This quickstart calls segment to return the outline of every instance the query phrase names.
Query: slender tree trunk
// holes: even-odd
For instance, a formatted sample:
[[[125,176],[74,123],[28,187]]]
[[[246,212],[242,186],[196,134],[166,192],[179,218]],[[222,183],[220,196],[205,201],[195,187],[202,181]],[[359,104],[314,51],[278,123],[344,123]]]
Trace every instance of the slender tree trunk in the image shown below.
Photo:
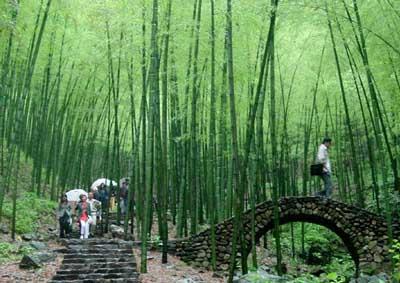
[[[208,152],[209,160],[209,194],[210,214],[211,246],[211,261],[212,269],[215,270],[216,268],[216,239],[215,230],[216,218],[216,214],[215,210],[217,209],[216,202],[216,182],[215,177],[216,159],[216,139],[215,141],[216,133],[216,88],[215,77],[216,71],[215,38],[215,0],[210,0],[211,14],[211,36],[210,40],[211,46],[211,77],[210,110],[210,119],[209,142],[209,154]]]
[[[146,155],[151,157],[147,165],[147,171],[149,174],[149,180],[146,188],[145,205],[144,211],[145,211],[144,219],[142,229],[142,238],[141,261],[141,273],[147,273],[147,242],[149,230],[152,207],[152,195],[154,180],[153,156],[155,141],[155,127],[156,121],[155,121],[157,101],[159,94],[159,61],[157,37],[158,35],[158,0],[153,0],[152,24],[151,37],[151,62],[149,74],[150,88],[150,101],[148,117],[149,117],[148,124],[148,138],[147,151]]]
[[[243,274],[247,273],[247,255],[245,252],[243,237],[242,217],[243,203],[243,190],[240,186],[240,165],[238,145],[238,136],[236,116],[235,90],[234,83],[233,47],[232,42],[233,38],[232,25],[232,0],[227,0],[227,11],[226,15],[227,23],[226,32],[227,46],[227,56],[228,80],[230,104],[231,124],[232,146],[233,187],[235,194],[235,212],[234,229],[232,239],[232,247],[230,268],[228,281],[232,283],[233,275],[236,263],[236,258],[237,244],[239,243],[241,248],[242,268]]]

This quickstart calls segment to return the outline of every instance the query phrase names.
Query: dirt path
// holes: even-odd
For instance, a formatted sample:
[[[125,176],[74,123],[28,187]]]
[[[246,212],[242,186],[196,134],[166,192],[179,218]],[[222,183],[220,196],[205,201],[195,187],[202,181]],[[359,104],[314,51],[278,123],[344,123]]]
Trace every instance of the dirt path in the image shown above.
[[[57,253],[57,257],[55,261],[47,263],[46,265],[39,269],[35,269],[27,270],[19,268],[19,261],[0,265],[0,282],[3,283],[25,282],[34,283],[39,283],[48,282],[53,276],[59,268],[63,259],[62,255],[58,254]]]
[[[177,256],[168,255],[168,264],[161,264],[161,253],[156,251],[148,251],[148,259],[147,266],[148,272],[145,274],[141,274],[140,277],[142,283],[174,283],[180,280],[185,279],[191,279],[190,283],[191,282],[202,283],[221,283],[225,282],[223,278],[216,278],[213,272],[206,272],[194,269],[176,257]],[[140,268],[140,249],[134,249],[138,265],[138,268]]]

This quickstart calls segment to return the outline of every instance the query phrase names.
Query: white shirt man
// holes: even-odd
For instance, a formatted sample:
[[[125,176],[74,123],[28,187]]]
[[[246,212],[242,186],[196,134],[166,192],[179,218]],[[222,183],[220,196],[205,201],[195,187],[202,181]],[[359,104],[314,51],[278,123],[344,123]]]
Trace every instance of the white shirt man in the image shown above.
[[[332,188],[331,173],[332,171],[331,164],[328,151],[331,145],[332,141],[330,138],[325,138],[322,143],[319,147],[317,157],[316,159],[317,163],[323,164],[323,173],[321,177],[324,183],[324,190],[320,192],[319,192],[315,195],[322,197],[330,197],[332,192]]]
[[[322,143],[319,147],[317,157],[317,163],[320,163],[324,165],[323,171],[327,173],[331,173],[331,163],[329,157],[328,150],[328,146],[324,143]]]

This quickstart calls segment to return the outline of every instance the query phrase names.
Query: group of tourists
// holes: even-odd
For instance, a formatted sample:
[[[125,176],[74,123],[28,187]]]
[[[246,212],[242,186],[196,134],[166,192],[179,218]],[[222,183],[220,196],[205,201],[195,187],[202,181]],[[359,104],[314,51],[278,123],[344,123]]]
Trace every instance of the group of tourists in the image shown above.
[[[60,228],[60,238],[69,237],[72,230],[73,217],[75,219],[78,226],[79,226],[80,236],[81,239],[87,239],[89,236],[89,234],[94,234],[96,229],[96,223],[100,220],[102,216],[101,211],[102,204],[100,200],[94,198],[94,192],[89,192],[87,196],[84,194],[79,195],[79,202],[76,203],[75,206],[69,202],[66,194],[62,195],[58,210],[58,216]]]
[[[88,194],[81,194],[74,210],[73,210],[70,202],[69,202],[66,194],[62,195],[57,214],[59,220],[60,230],[60,237],[63,238],[70,235],[74,216],[79,228],[81,239],[86,239],[95,233],[97,224],[102,218],[102,209],[109,207],[112,211],[115,204],[115,192],[109,192],[109,188],[103,182],[100,185],[92,188]],[[324,138],[318,149],[315,166],[319,167],[319,173],[310,174],[320,176],[324,184],[324,189],[314,196],[327,198],[331,197],[333,187],[331,179],[332,170],[328,152],[332,144],[332,140],[329,138]],[[119,194],[120,200],[119,205],[122,216],[126,213],[128,205],[128,180],[125,178],[120,187]]]
[[[102,214],[109,205],[111,210],[112,210],[115,205],[115,192],[110,192],[110,188],[103,183],[99,185],[91,188],[90,193],[80,194],[78,202],[70,201],[68,199],[67,194],[63,194],[60,201],[57,213],[60,229],[60,238],[70,237],[72,231],[73,223],[76,222],[78,226],[78,230],[80,231],[80,239],[86,239],[95,234],[97,230],[98,225],[102,220]],[[128,184],[128,180],[124,179],[120,188],[120,207],[122,215],[124,215],[127,209]]]

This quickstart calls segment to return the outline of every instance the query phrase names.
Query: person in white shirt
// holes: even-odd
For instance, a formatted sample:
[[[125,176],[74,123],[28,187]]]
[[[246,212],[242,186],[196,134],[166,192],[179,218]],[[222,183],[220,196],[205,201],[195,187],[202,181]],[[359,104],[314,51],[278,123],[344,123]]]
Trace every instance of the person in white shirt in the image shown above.
[[[324,183],[324,190],[323,190],[315,195],[325,197],[330,197],[332,193],[332,189],[331,172],[332,174],[331,163],[329,157],[329,148],[330,148],[332,144],[332,140],[329,138],[324,138],[323,142],[322,143],[319,147],[317,156],[316,161],[316,163],[323,164],[323,172],[321,176],[322,179]]]

